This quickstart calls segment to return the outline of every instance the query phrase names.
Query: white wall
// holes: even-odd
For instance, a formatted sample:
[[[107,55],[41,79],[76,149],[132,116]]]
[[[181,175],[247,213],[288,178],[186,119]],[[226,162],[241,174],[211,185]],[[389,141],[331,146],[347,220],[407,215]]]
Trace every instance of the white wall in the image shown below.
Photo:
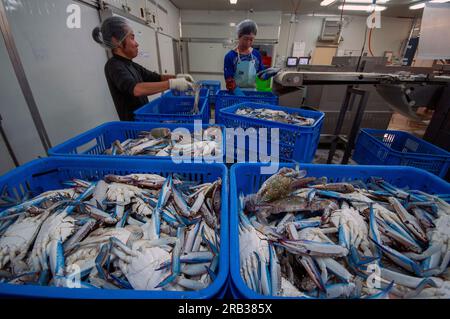
[[[313,17],[305,15],[298,16],[298,23],[291,24],[289,23],[291,16],[288,14],[282,16],[282,22],[280,39],[277,52],[281,56],[290,56],[292,53],[293,42],[305,41],[306,45],[305,55],[313,53],[321,30],[324,17]],[[374,29],[372,36],[372,50],[375,56],[383,56],[385,51],[393,51],[395,55],[399,55],[402,43],[408,38],[411,26],[412,20],[386,17],[382,17],[381,29]],[[345,22],[342,35],[344,40],[339,46],[338,53],[349,55],[351,51],[355,55],[360,53],[363,43],[366,24],[366,18],[359,16],[345,16]],[[291,25],[291,31],[288,30]],[[366,43],[366,52],[368,47]]]
[[[23,7],[18,10],[7,12],[13,35],[29,82],[35,99],[52,144],[56,145],[74,136],[105,122],[113,121],[118,119],[114,105],[108,89],[104,73],[104,68],[107,58],[105,50],[92,40],[92,29],[99,24],[99,18],[97,10],[81,4],[81,29],[69,29],[66,24],[67,16],[67,6],[74,2],[67,0],[49,0],[45,2],[30,0],[22,1]]]
[[[155,2],[168,11],[167,16],[163,11],[159,11],[159,23],[163,28],[162,32],[168,35],[177,40],[180,38],[180,10],[176,7],[168,0],[155,0]]]
[[[198,80],[221,80],[223,88],[225,84],[223,77],[223,60],[226,53],[235,46],[236,36],[236,25],[241,21],[245,19],[253,19],[258,25],[258,34],[256,38],[256,43],[273,43],[277,42],[280,34],[281,16],[281,11],[263,11],[251,13],[247,11],[192,10],[181,10],[181,25],[182,29],[181,33],[182,39],[191,41],[189,46],[185,41],[182,45],[182,63],[184,72],[189,72]],[[203,72],[210,69],[210,72],[202,73],[196,73],[191,70],[199,70],[200,68]]]
[[[106,51],[91,39],[91,30],[100,23],[100,18],[97,10],[76,1],[64,0],[21,0],[15,10],[8,10],[7,14],[13,36],[37,105],[52,144],[56,145],[70,138],[105,122],[119,120],[104,75],[104,66],[107,60]],[[42,146],[26,103],[14,73],[3,39],[0,34],[0,113],[3,117],[2,123],[20,164],[46,155]],[[162,9],[157,9],[162,27],[161,33],[167,34],[176,40],[180,39],[180,11],[168,0],[151,0],[164,8],[167,14]],[[68,29],[66,25],[67,14],[66,9],[69,4],[78,4],[81,9],[81,29]],[[0,137],[0,150],[2,155],[0,162],[0,175],[14,166]],[[154,49],[150,55],[157,64],[148,68],[158,72],[157,54],[155,40],[147,41],[144,36],[140,41],[142,49],[146,48],[146,41]],[[136,5],[133,9],[132,14],[140,13]],[[123,1],[117,1],[113,3],[120,8]]]
[[[3,37],[0,38],[0,113],[3,119],[2,124],[4,130],[18,160],[21,165],[40,156],[46,156],[45,151],[41,143],[36,129],[16,77],[6,49]],[[0,138],[0,159],[0,174],[4,173],[13,168],[13,164],[2,139]]]
[[[279,27],[281,23],[281,11],[255,12],[251,13],[247,11],[231,11],[181,10],[182,38],[203,38],[226,39],[235,40],[236,36],[236,27],[229,24],[236,24],[245,19],[251,19],[257,23],[259,27],[257,38],[259,40],[278,40],[279,34]]]

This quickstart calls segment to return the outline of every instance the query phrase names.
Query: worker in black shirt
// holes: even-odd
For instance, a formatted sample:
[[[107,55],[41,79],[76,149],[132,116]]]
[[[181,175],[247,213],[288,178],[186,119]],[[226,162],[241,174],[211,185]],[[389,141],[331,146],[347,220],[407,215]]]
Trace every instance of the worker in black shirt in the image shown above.
[[[120,120],[125,121],[134,121],[134,111],[135,111],[149,102],[147,96],[166,91],[169,89],[181,91],[185,91],[192,87],[193,78],[189,75],[180,75],[176,77],[172,75],[161,75],[151,71],[132,61],[132,60],[138,56],[138,50],[139,44],[136,42],[134,32],[125,19],[120,17],[112,17],[105,20],[100,27],[96,27],[93,31],[92,35],[95,41],[104,47],[112,50],[113,56],[105,65],[105,74],[111,94],[113,98]]]

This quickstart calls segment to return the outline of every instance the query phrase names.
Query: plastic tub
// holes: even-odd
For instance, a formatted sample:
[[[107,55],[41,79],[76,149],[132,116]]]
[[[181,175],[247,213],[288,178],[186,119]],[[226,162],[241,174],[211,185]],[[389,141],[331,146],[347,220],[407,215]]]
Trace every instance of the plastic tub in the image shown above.
[[[183,95],[174,97],[172,92],[167,93],[161,97],[154,100],[134,112],[135,120],[139,122],[175,123],[192,123],[197,120],[201,120],[203,124],[209,124],[210,114],[209,98],[208,97],[209,92],[205,89],[201,95],[199,105],[200,114],[192,114],[193,105],[195,100],[194,96],[189,96]]]
[[[450,193],[450,184],[430,173],[416,168],[401,166],[358,166],[336,165],[323,165],[303,164],[300,168],[307,171],[309,176],[321,177],[324,176],[328,177],[329,182],[341,182],[359,179],[364,181],[373,176],[383,178],[388,182],[399,187],[409,186],[410,188],[420,190],[431,193]],[[241,192],[245,195],[256,193],[264,182],[271,175],[261,175],[260,168],[267,165],[259,163],[248,163],[244,164],[236,164],[231,168],[230,179],[230,252],[231,290],[235,298],[262,299],[275,297],[269,297],[257,294],[247,286],[241,277],[240,272],[239,242],[238,231],[238,197]],[[294,168],[294,164],[280,164],[280,167],[289,167]]]
[[[220,298],[225,294],[229,269],[228,194],[228,179],[226,167],[222,164],[181,164],[175,165],[169,161],[130,160],[124,159],[91,159],[58,157],[36,160],[16,169],[0,177],[0,189],[7,185],[9,193],[16,191],[21,195],[30,190],[36,193],[41,193],[48,190],[63,188],[61,183],[72,178],[80,178],[88,180],[95,180],[109,174],[153,173],[167,176],[172,173],[180,174],[187,180],[202,182],[215,181],[218,177],[223,180],[222,194],[220,244],[220,254],[219,271],[216,279],[208,288],[198,291],[186,291],[182,292],[164,291],[107,290],[97,289],[73,289],[53,287],[45,287],[29,285],[25,286],[8,284],[0,284],[0,296],[17,297],[50,298],[105,299],[201,299]]]
[[[324,113],[316,111],[312,111],[278,106],[253,103],[241,103],[221,110],[219,115],[221,124],[228,128],[241,128],[245,130],[249,128],[253,128],[257,130],[261,128],[267,128],[267,143],[268,155],[271,151],[271,138],[270,129],[279,129],[279,156],[280,162],[289,162],[294,161],[306,163],[312,162],[320,140],[320,134],[324,119]],[[300,126],[265,120],[252,118],[234,114],[241,107],[254,108],[252,109],[266,108],[283,111],[287,113],[296,113],[302,116],[315,119],[315,123],[310,126]],[[245,146],[246,160],[249,158],[249,147]],[[227,142],[232,139],[227,136]],[[238,143],[235,141],[235,148]]]
[[[245,90],[241,91],[246,95],[244,96],[238,96],[231,94],[226,90],[222,90],[217,93],[216,97],[215,112],[215,117],[216,123],[220,123],[219,113],[221,109],[232,106],[239,103],[250,102],[264,104],[278,105],[279,101],[278,97],[271,92],[265,92],[249,91]]]
[[[441,177],[445,177],[450,165],[450,153],[409,133],[401,131],[366,129],[362,129],[357,140],[354,153],[352,158],[359,164],[368,165],[400,165],[411,166],[423,169]]]
[[[188,130],[193,133],[196,125],[187,123],[175,124],[152,123],[144,122],[110,122],[99,126],[75,137],[61,144],[50,149],[47,153],[51,156],[68,156],[106,158],[148,159],[160,160],[169,159],[171,157],[146,156],[120,156],[104,155],[103,153],[110,148],[113,142],[117,140],[123,142],[128,139],[135,139],[141,131],[149,131],[155,128],[168,128],[172,131],[179,128],[183,128]],[[222,154],[225,155],[225,127],[218,125],[202,125],[203,129],[213,126],[221,127],[223,132],[222,139]]]

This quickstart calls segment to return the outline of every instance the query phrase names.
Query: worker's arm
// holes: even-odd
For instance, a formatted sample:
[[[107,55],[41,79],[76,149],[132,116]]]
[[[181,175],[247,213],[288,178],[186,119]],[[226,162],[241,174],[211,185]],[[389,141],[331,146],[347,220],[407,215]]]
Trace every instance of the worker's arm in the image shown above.
[[[161,75],[161,81],[168,81],[168,80],[176,78],[176,76],[174,75],[169,75],[165,74],[167,75]]]
[[[236,88],[236,83],[234,79],[235,74],[236,70],[235,62],[236,54],[233,52],[235,51],[231,51],[225,56],[224,61],[224,75],[226,83],[226,89],[230,91],[234,91]]]
[[[163,81],[159,82],[145,82],[137,83],[133,91],[133,95],[137,97],[143,96],[147,96],[163,92],[170,89],[170,86],[169,81]]]

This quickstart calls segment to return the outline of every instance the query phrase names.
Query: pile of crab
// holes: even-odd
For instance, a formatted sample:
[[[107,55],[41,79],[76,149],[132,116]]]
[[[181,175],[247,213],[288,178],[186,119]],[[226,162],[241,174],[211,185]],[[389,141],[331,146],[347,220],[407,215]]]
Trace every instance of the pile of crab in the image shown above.
[[[421,191],[400,189],[379,178],[372,178],[365,182],[360,180],[349,183],[328,183],[326,178],[307,177],[307,172],[283,167],[278,173],[267,179],[257,193],[245,196],[241,194],[239,200],[240,269],[242,278],[249,288],[262,295],[273,296],[315,298],[450,298],[450,214],[449,195],[432,195]]]
[[[170,175],[166,178],[158,175],[148,174],[134,174],[126,176],[109,175],[98,181],[72,180],[64,183],[65,189],[53,190],[17,203],[13,199],[3,196],[3,209],[0,213],[0,282],[14,284],[28,284],[75,288],[130,289],[143,290],[171,290],[175,291],[198,290],[205,288],[214,280],[219,270],[221,194],[221,180],[203,184],[185,181],[180,177]]]
[[[194,157],[209,157],[213,158],[218,157],[222,154],[222,128],[215,126],[211,126],[206,129],[197,131],[191,134],[187,129],[179,128],[173,131],[164,127],[152,129],[151,131],[143,131],[138,133],[136,139],[128,139],[122,142],[119,140],[114,141],[109,149],[105,150],[104,155],[123,156],[149,156],[166,157],[170,156],[177,157],[185,156]]]

